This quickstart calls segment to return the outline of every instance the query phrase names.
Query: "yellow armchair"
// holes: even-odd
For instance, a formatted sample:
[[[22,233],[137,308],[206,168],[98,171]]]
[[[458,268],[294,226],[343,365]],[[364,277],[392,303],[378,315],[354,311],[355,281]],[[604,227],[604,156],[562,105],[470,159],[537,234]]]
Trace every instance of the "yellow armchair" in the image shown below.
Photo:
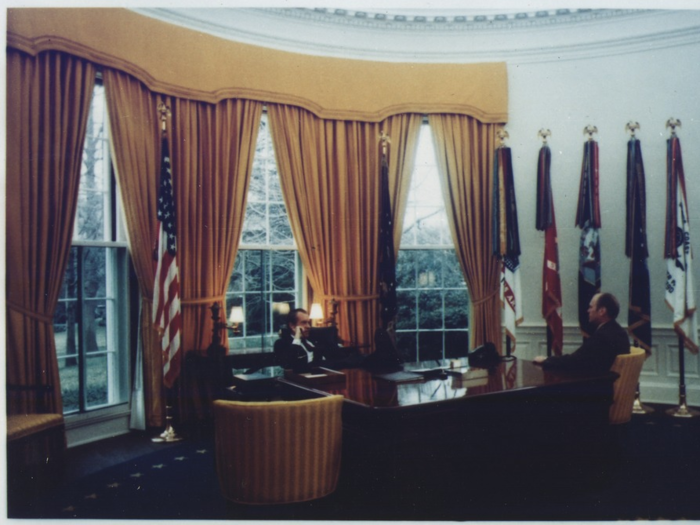
[[[620,377],[615,382],[613,387],[614,391],[614,398],[609,413],[609,420],[611,424],[622,424],[630,421],[637,387],[644,362],[646,358],[646,354],[643,349],[631,346],[629,354],[618,355],[611,368],[611,371],[618,373]]]
[[[296,401],[260,402],[214,401],[216,464],[220,487],[225,498],[236,503],[259,505],[302,502],[323,497],[336,490],[340,469],[342,437],[342,421],[341,416],[343,396],[336,395],[322,398]]]

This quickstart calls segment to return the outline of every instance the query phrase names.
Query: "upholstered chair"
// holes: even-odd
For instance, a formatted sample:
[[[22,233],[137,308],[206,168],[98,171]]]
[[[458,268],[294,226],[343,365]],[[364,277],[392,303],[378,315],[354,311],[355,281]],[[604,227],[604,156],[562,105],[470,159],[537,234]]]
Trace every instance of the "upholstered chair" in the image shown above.
[[[341,413],[343,396],[336,395],[327,397],[296,401],[262,402],[243,402],[218,400],[214,402],[216,461],[219,483],[225,499],[240,504],[264,505],[302,502],[324,497],[335,491],[340,471],[342,435]]]
[[[644,349],[631,346],[629,354],[618,355],[611,368],[612,371],[618,373],[620,377],[614,382],[614,398],[609,413],[609,419],[610,423],[615,425],[629,422],[631,418],[634,400],[639,379],[646,356]]]

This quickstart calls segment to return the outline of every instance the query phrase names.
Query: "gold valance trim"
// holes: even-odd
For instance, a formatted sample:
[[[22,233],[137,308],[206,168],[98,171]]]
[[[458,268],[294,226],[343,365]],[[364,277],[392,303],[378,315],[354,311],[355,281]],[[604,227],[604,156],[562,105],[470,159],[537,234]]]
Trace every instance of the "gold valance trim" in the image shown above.
[[[463,64],[383,62],[306,55],[235,42],[167,23],[124,9],[102,8],[10,8],[7,20],[7,45],[28,54],[54,50],[78,56],[99,65],[124,71],[143,82],[150,90],[167,95],[213,103],[229,98],[238,98],[303,107],[321,118],[376,122],[400,113],[448,113],[469,115],[487,123],[507,122],[507,71],[505,63],[485,63]]]

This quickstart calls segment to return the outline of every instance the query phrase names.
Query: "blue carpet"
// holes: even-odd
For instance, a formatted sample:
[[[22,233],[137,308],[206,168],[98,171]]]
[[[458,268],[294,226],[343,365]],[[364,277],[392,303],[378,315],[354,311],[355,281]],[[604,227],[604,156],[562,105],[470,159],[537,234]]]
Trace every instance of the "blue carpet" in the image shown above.
[[[480,474],[462,466],[404,479],[369,489],[349,475],[359,467],[355,464],[344,463],[338,490],[327,498],[301,504],[270,506],[229,505],[221,495],[216,476],[213,439],[186,441],[64,484],[33,503],[31,510],[10,514],[12,518],[62,519],[219,520],[450,520],[510,520],[525,521],[700,519],[700,501],[697,497],[697,481],[700,470],[700,418],[681,420],[669,417],[659,410],[655,414],[633,418],[632,424],[620,429],[619,442],[622,451],[614,465],[608,465],[609,474],[592,486],[584,486],[574,471],[562,486],[553,485],[535,469],[528,469],[517,480],[501,479],[494,491],[472,492],[465,490],[464,480]]]
[[[30,511],[25,511],[24,515],[14,516],[19,518],[66,519],[220,519],[226,518],[226,503],[220,492],[216,477],[213,442],[184,442],[109,468],[69,483],[59,488],[54,496],[35,503]]]

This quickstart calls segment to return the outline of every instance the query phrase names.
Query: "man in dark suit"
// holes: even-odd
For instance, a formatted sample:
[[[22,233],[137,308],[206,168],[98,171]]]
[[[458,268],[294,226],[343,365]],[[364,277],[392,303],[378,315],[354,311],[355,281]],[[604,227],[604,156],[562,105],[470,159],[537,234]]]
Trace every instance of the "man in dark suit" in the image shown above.
[[[589,321],[597,326],[596,331],[572,354],[551,357],[539,356],[534,359],[535,364],[541,364],[544,369],[563,370],[575,370],[591,372],[604,372],[610,369],[617,355],[629,353],[630,342],[627,332],[617,323],[616,319],[620,310],[619,303],[613,295],[608,293],[599,293],[592,298],[588,310]]]
[[[308,339],[311,329],[311,321],[305,309],[295,309],[290,312],[287,318],[287,330],[283,330],[280,338],[274,344],[275,363],[285,369],[304,370],[321,364],[324,359],[323,350],[315,345]]]

